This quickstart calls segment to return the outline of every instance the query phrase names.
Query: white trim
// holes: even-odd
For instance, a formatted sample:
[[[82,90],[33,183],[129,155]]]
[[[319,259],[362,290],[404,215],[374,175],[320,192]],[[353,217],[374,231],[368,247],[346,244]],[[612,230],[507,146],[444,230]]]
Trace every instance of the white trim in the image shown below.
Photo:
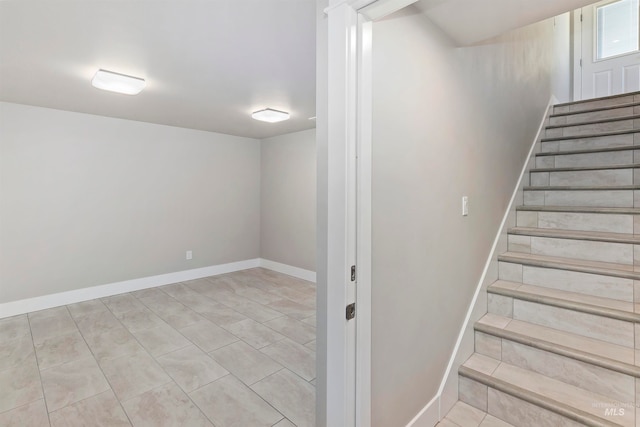
[[[439,403],[440,395],[438,394],[432,398],[418,414],[408,423],[406,427],[432,427],[437,424],[440,420],[439,409]]]
[[[259,260],[259,266],[261,267],[291,276],[304,280],[316,283],[316,272],[281,263],[261,258]]]
[[[573,22],[573,97],[573,101],[577,101],[582,100],[582,79],[583,79],[581,62],[582,58],[582,22],[580,17],[582,16],[582,9],[573,10],[572,16]]]
[[[510,214],[514,208],[514,203],[518,194],[522,187],[522,181],[530,166],[531,159],[537,144],[541,137],[551,108],[557,101],[553,95],[549,102],[543,118],[540,123],[536,136],[533,141],[508,205],[495,238],[473,297],[468,309],[447,367],[436,396],[440,400],[450,376],[459,350],[468,328],[479,295],[482,290],[485,279],[490,266],[496,256],[496,250],[499,241],[503,235]],[[440,418],[447,414],[440,413]],[[457,371],[452,373],[457,376]]]
[[[257,258],[247,260],[211,266],[152,276],[101,285],[21,300],[0,304],[0,318],[3,318],[26,313],[79,302],[165,285],[243,270],[261,266],[261,260]]]

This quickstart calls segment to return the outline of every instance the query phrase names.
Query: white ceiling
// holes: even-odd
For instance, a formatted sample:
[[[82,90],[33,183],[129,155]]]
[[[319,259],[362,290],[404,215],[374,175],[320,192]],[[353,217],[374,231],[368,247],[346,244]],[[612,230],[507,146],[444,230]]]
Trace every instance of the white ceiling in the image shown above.
[[[507,31],[524,26],[594,3],[594,0],[421,0],[415,5],[425,14],[460,46],[468,46],[499,35]]]
[[[262,138],[312,128],[316,123],[308,118],[315,115],[315,0],[6,0],[0,2],[0,101],[12,102],[258,138]],[[146,78],[148,87],[140,94],[133,97],[94,89],[89,82],[98,68]],[[267,107],[289,111],[292,117],[287,121],[275,124],[258,122],[250,118],[250,112]]]

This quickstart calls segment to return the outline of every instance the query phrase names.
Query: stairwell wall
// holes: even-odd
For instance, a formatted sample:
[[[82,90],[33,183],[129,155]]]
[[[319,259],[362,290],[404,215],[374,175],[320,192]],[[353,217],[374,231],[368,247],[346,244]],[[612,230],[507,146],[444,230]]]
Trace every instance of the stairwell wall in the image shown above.
[[[373,57],[373,177],[372,390],[373,426],[427,425],[420,415],[429,401],[439,406],[439,390],[460,331],[520,174],[554,89],[570,86],[570,80],[558,58],[570,59],[568,49],[569,27],[550,19],[471,46],[459,48],[417,9],[410,7],[374,24]],[[474,345],[468,333],[458,352],[471,354]],[[486,312],[486,296],[481,292],[474,315]],[[469,216],[461,216],[461,198],[464,194],[469,197]],[[486,282],[497,276],[496,264],[490,266]]]

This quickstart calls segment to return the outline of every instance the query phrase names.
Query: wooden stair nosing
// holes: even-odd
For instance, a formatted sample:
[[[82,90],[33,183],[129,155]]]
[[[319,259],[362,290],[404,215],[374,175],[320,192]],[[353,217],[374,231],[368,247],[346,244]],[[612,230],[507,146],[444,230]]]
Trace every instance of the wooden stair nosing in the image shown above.
[[[459,368],[458,372],[461,376],[475,381],[502,392],[565,417],[589,427],[620,427],[619,425],[563,403],[526,389],[517,386],[508,382],[477,371],[463,365]]]
[[[640,280],[640,272],[601,267],[586,266],[562,261],[541,260],[533,258],[514,256],[512,252],[508,252],[498,256],[498,262],[505,262],[526,265],[535,267],[578,272],[622,278],[636,280]]]
[[[568,240],[577,240],[614,243],[629,244],[640,244],[640,235],[619,233],[588,231],[569,230],[550,228],[522,227],[513,227],[508,230],[508,234],[513,235],[552,238]]]
[[[499,287],[495,287],[489,286],[486,291],[490,294],[494,294],[513,298],[526,301],[575,311],[614,319],[634,323],[640,323],[640,314],[615,309],[611,308],[554,297],[527,292],[514,289],[507,289]]]
[[[614,371],[640,379],[640,367],[573,348],[554,343],[520,333],[477,322],[474,326],[474,330],[483,333],[511,341],[534,348],[567,357],[576,360]]]

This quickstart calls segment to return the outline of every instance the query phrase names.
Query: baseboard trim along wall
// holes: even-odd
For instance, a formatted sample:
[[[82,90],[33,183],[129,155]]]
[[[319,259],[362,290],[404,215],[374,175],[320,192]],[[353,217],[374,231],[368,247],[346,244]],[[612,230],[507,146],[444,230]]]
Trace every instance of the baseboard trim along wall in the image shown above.
[[[552,95],[536,135],[532,142],[526,159],[497,233],[465,318],[461,328],[454,348],[437,394],[429,402],[405,427],[432,427],[445,417],[457,399],[457,372],[460,364],[464,362],[458,359],[471,356],[461,354],[463,349],[473,348],[473,325],[477,319],[487,312],[486,307],[482,310],[477,305],[479,295],[490,284],[487,275],[492,264],[497,261],[497,249],[506,246],[506,230],[514,224],[510,224],[509,218],[514,218],[516,204],[522,196],[523,181],[528,171],[532,166],[532,160],[541,137],[544,127],[553,105],[557,103],[557,99]]]
[[[310,271],[267,260],[256,258],[247,260],[205,267],[164,274],[123,281],[26,299],[0,304],[0,319],[17,315],[104,297],[186,281],[259,267],[265,268],[306,280],[315,282],[315,272]]]

